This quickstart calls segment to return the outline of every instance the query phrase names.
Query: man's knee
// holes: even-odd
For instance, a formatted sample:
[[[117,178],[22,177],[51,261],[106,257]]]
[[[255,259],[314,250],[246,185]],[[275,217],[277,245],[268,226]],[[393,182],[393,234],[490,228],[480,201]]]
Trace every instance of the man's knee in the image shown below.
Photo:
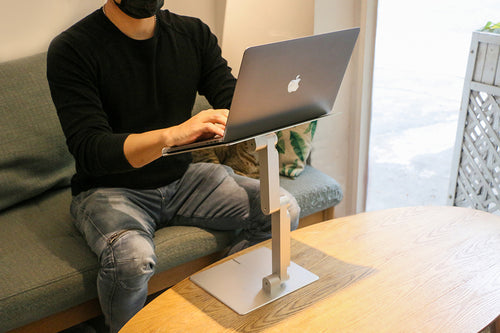
[[[154,251],[154,244],[152,240],[148,235],[141,231],[135,230],[124,230],[116,233],[108,238],[108,243],[101,259],[101,272],[110,279],[117,283],[123,288],[132,290],[142,288],[147,284],[149,278],[153,275],[157,260]]]
[[[297,202],[295,198],[288,192],[283,190],[288,198],[289,204],[287,209],[289,213],[290,217],[291,230],[294,230],[298,228],[300,215],[300,207]]]

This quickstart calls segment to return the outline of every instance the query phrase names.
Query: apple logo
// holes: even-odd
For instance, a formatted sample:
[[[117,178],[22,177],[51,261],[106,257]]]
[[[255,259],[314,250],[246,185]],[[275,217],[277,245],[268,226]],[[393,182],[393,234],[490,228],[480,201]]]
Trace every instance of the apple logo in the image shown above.
[[[291,80],[288,85],[288,92],[291,93],[292,93],[298,90],[299,86],[299,82],[301,81],[300,75],[297,75],[295,79]]]

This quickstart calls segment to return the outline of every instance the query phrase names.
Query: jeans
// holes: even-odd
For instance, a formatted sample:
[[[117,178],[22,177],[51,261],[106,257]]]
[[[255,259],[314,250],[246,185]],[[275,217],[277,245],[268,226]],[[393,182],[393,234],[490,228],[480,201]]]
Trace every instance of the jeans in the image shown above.
[[[81,193],[73,198],[71,209],[75,224],[92,250],[97,255],[100,265],[97,281],[98,296],[106,322],[112,332],[116,332],[136,313],[143,307],[147,296],[147,284],[154,271],[157,260],[155,254],[153,237],[156,230],[163,227],[177,225],[194,226],[218,230],[242,230],[239,240],[246,241],[249,246],[269,238],[271,231],[271,217],[262,213],[260,206],[260,187],[258,180],[237,175],[229,167],[215,164],[197,163],[191,164],[182,178],[164,187],[148,190],[138,190],[122,188],[98,188]],[[288,208],[292,230],[297,228],[300,210],[295,199],[282,188],[282,195],[288,196],[290,204]]]

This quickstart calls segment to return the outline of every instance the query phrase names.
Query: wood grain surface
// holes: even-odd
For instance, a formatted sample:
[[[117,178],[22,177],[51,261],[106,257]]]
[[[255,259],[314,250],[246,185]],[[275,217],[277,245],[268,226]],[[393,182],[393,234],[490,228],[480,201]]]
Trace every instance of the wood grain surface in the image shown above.
[[[470,209],[454,207],[412,207],[365,213],[324,222],[294,231],[292,235],[292,260],[319,276],[319,280],[247,315],[240,316],[188,280],[184,280],[152,301],[127,323],[120,332],[372,332],[478,332],[500,315],[500,217]]]

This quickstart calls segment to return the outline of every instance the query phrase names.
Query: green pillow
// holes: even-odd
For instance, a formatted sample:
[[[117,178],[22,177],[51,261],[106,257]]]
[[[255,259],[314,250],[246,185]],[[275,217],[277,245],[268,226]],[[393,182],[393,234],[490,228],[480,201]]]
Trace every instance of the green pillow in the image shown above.
[[[278,138],[277,147],[276,145],[279,154],[280,170],[280,174],[292,178],[297,178],[303,171],[312,148],[312,142],[316,129],[317,121],[312,121],[312,122],[296,126],[292,128],[276,132]]]

